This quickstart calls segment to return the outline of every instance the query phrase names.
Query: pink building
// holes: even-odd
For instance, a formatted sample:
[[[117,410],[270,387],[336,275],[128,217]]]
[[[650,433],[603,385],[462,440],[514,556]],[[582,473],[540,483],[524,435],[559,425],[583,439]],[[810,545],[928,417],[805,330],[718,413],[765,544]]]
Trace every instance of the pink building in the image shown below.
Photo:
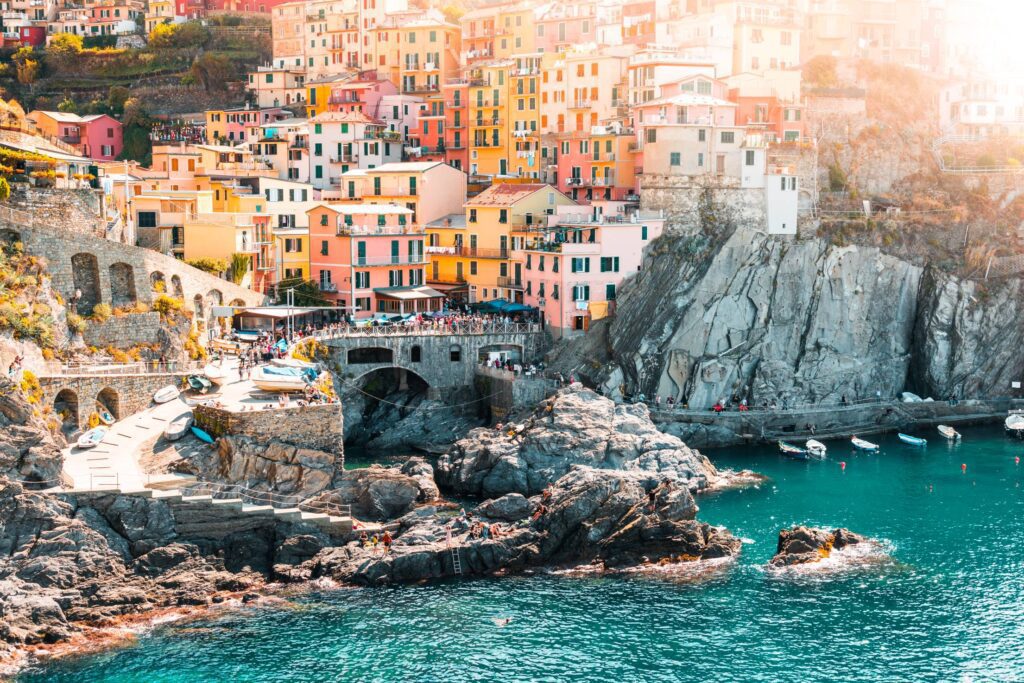
[[[398,87],[390,81],[386,80],[371,79],[367,80],[360,79],[343,83],[332,87],[330,96],[328,100],[328,111],[345,113],[354,112],[360,112],[372,118],[381,118],[380,103],[384,96],[398,95]]]
[[[545,225],[538,226],[520,249],[513,252],[513,260],[523,267],[515,269],[523,274],[524,304],[540,309],[551,332],[555,338],[583,334],[593,321],[604,317],[613,311],[618,289],[628,276],[640,270],[645,247],[663,232],[665,220],[660,212],[628,212],[626,203],[596,201],[590,206],[560,206]]]
[[[424,249],[425,233],[423,226],[411,222],[411,209],[392,204],[333,204],[319,203],[309,210],[310,270],[312,278],[319,282],[321,291],[338,306],[360,318],[370,317],[375,314],[396,315],[441,310],[444,294],[425,286],[424,268],[427,262]]]
[[[104,114],[84,116],[70,113],[35,110],[28,114],[27,118],[43,132],[72,146],[82,155],[93,159],[109,161],[114,160],[121,154],[123,147],[123,136],[121,123],[112,117]]]

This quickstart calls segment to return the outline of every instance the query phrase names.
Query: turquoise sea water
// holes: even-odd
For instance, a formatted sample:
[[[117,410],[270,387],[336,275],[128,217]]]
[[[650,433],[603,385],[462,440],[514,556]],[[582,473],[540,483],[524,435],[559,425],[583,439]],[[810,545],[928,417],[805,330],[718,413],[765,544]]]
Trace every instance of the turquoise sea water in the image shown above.
[[[305,596],[291,609],[260,607],[153,631],[131,647],[53,665],[24,675],[19,681],[275,682],[308,681],[823,681],[1024,681],[1024,466],[1014,463],[1024,444],[1006,439],[999,430],[966,428],[964,444],[951,446],[930,432],[928,449],[909,448],[886,436],[881,455],[854,454],[844,443],[832,442],[828,461],[807,463],[784,460],[769,446],[709,452],[719,466],[754,468],[773,479],[757,490],[735,491],[701,499],[701,517],[749,540],[737,564],[695,582],[652,578],[580,578],[552,576],[466,581],[380,590],[348,589]],[[774,552],[778,529],[796,523],[847,527],[889,543],[897,562],[820,576],[776,576],[760,569]],[[498,628],[493,618],[511,616],[511,624]]]

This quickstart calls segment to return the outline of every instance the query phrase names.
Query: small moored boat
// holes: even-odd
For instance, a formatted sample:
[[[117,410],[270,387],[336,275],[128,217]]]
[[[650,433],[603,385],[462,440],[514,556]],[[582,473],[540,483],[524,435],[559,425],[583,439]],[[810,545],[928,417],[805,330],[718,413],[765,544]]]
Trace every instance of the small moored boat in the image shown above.
[[[1005,431],[1009,434],[1018,438],[1024,438],[1024,414],[1013,412],[1008,415],[1004,423]]]
[[[783,441],[779,441],[778,444],[780,451],[784,454],[792,458],[802,460],[807,460],[809,456],[806,450]]]
[[[859,438],[854,436],[851,439],[851,443],[854,448],[858,450],[876,452],[880,450],[878,445]]]
[[[227,369],[211,363],[206,365],[203,370],[203,376],[214,385],[221,386],[226,382],[228,377],[228,371]]]
[[[214,443],[214,438],[207,432],[199,427],[192,425],[190,429],[193,434],[199,439],[204,442],[210,444]]]
[[[99,426],[87,431],[78,438],[77,445],[81,449],[92,448],[99,444],[103,439],[108,431],[108,428],[104,426]]]
[[[303,369],[308,368],[315,369],[318,367],[316,363],[312,363],[289,357],[271,359],[270,363],[275,366],[282,367]]]
[[[922,438],[916,437],[902,433],[898,433],[898,438],[904,443],[909,445],[921,447],[927,445],[927,440]]]
[[[252,380],[256,387],[264,391],[283,392],[293,392],[302,391],[312,379],[315,379],[315,372],[310,369],[306,369],[272,366],[262,366],[253,371]]]
[[[961,434],[951,427],[946,425],[938,425],[937,429],[941,435],[948,439],[952,441],[957,441],[961,439]]]
[[[808,453],[819,459],[823,459],[826,456],[827,450],[826,446],[822,443],[814,439],[810,439],[805,443],[805,447]]]
[[[98,405],[97,411],[99,418],[102,423],[106,425],[112,425],[116,421],[113,415],[106,409]]]
[[[202,393],[206,393],[213,385],[211,381],[202,376],[196,375],[190,375],[187,379],[187,383],[192,390]]]
[[[179,390],[174,385],[168,385],[155,392],[153,399],[154,402],[160,404],[166,403],[178,397],[179,395]]]
[[[177,441],[187,434],[193,422],[193,413],[189,411],[175,418],[169,423],[164,432],[164,438],[169,441]]]

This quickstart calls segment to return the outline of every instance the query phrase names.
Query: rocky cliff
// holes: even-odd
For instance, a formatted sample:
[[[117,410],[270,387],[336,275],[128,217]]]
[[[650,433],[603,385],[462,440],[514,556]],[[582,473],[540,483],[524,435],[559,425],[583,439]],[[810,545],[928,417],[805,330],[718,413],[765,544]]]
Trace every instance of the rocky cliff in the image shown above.
[[[1016,280],[988,284],[987,288],[885,254],[875,248],[834,246],[821,239],[786,240],[745,228],[731,228],[714,237],[668,233],[650,246],[642,271],[622,287],[615,317],[563,351],[557,362],[580,373],[612,395],[635,394],[670,396],[695,408],[709,408],[717,399],[741,396],[752,402],[827,403],[874,396],[876,391],[889,398],[907,389],[929,397],[1006,395],[1011,377],[1019,378],[1024,362],[1017,352],[1024,334],[1024,320],[1019,315],[1021,283]]]

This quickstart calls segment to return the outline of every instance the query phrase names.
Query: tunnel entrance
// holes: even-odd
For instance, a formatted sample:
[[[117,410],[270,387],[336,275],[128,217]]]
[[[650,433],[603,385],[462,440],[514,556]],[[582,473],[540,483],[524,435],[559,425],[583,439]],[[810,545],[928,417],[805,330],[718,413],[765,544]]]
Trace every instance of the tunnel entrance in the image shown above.
[[[403,368],[394,367],[377,369],[367,373],[346,387],[342,401],[345,408],[345,445],[364,445],[389,432],[403,429],[401,423],[413,413],[427,397],[430,386],[420,375]]]

